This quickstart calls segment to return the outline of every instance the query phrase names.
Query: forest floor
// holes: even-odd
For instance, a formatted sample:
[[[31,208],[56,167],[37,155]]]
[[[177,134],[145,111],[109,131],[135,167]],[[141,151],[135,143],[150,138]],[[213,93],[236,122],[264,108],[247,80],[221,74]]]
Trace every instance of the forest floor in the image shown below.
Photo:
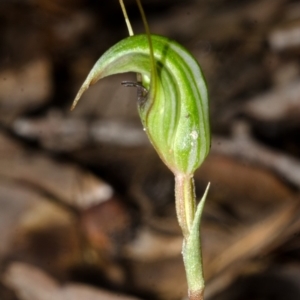
[[[72,101],[92,66],[104,51],[128,34],[118,1],[70,0],[13,0],[0,2],[0,260],[0,300],[61,300],[66,299],[107,300],[186,300],[186,283],[181,254],[182,236],[176,220],[174,201],[174,180],[172,174],[162,163],[148,141],[139,119],[136,107],[136,91],[121,85],[121,81],[134,79],[134,74],[124,74],[104,79],[86,92],[76,109],[70,112]],[[300,209],[299,200],[300,176],[300,2],[290,0],[215,0],[211,1],[145,0],[144,5],[151,32],[177,40],[193,53],[201,65],[209,86],[212,133],[212,147],[210,155],[195,176],[197,195],[202,195],[207,183],[211,183],[201,229],[206,283],[206,300],[296,300],[300,299]],[[134,0],[125,1],[135,33],[145,32]]]

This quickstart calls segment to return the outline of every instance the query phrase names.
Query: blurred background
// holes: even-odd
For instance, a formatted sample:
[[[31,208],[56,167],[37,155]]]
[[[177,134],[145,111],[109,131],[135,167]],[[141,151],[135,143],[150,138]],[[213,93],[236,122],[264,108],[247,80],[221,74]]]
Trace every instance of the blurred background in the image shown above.
[[[181,300],[186,299],[186,282],[181,256],[182,236],[175,216],[173,175],[160,161],[145,136],[136,110],[136,89],[121,86],[121,80],[134,80],[134,74],[124,74],[102,80],[85,94],[73,113],[69,109],[76,93],[92,66],[104,51],[128,34],[118,1],[81,0],[0,0],[0,281],[0,298],[4,300],[61,300],[66,299],[107,300]],[[197,194],[201,196],[209,180],[211,185],[202,223],[202,237],[207,300],[300,299],[300,217],[299,212],[300,162],[300,3],[296,0],[184,0],[142,0],[151,31],[175,39],[191,51],[200,63],[206,76],[211,99],[212,149],[208,159],[195,175]],[[145,32],[134,0],[125,0],[135,34]]]

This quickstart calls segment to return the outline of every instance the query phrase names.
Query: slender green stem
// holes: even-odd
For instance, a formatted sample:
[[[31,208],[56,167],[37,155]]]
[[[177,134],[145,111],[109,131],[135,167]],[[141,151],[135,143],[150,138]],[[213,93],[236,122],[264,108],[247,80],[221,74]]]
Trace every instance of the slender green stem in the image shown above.
[[[176,210],[179,223],[185,238],[188,238],[191,227],[194,219],[196,203],[195,198],[195,194],[194,181],[193,177],[188,175],[183,174],[179,174],[175,176],[175,190]]]
[[[175,176],[175,187],[176,209],[178,220],[184,236],[182,254],[186,272],[188,286],[189,300],[203,300],[204,286],[204,281],[202,259],[201,241],[200,234],[200,223],[203,209],[209,186],[209,184],[196,210],[196,202],[194,180],[192,176],[189,176],[180,174]]]

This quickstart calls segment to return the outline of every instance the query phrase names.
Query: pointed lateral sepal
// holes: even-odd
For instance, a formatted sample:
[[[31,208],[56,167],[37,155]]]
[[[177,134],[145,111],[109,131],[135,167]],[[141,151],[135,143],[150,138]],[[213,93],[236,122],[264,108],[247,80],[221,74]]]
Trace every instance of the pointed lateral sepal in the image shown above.
[[[201,200],[198,205],[190,232],[188,238],[184,241],[183,248],[183,256],[189,289],[189,293],[199,294],[203,292],[204,288],[204,279],[202,261],[202,254],[200,232],[200,224],[204,206],[208,192],[210,184],[209,183]]]
[[[142,74],[142,84],[148,91],[147,98],[139,103],[138,107],[141,120],[151,142],[166,165],[175,173],[188,174],[192,175],[195,170],[199,167],[209,152],[210,144],[209,114],[207,88],[200,66],[190,53],[178,43],[161,36],[151,35],[156,70],[153,73],[153,65],[150,60],[149,42],[146,35],[134,35],[119,42],[111,48],[98,60],[80,89],[76,97],[72,109],[76,105],[83,92],[100,79],[113,74],[128,72],[134,72]]]

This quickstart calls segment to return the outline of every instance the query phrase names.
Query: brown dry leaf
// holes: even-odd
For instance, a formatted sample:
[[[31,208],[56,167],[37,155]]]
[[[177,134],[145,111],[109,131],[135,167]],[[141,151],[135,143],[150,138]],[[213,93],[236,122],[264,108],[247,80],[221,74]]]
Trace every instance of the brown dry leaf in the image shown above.
[[[0,133],[4,142],[1,146],[0,150],[2,154],[0,158],[0,176],[4,177],[8,179],[29,184],[53,196],[69,205],[73,206],[80,209],[87,208],[99,203],[106,201],[112,196],[113,192],[112,187],[89,172],[73,164],[58,162],[42,154],[22,148],[18,143],[12,141],[3,134]]]
[[[28,186],[1,178],[0,183],[0,234],[1,238],[0,251],[0,257],[1,261],[5,261],[17,258],[20,260],[34,262],[39,265],[43,266],[54,274],[64,277],[69,269],[81,261],[81,252],[80,237],[78,233],[79,228],[74,214],[69,210],[64,207],[57,204],[51,198],[41,194]]]
[[[122,253],[122,247],[128,240],[131,234],[133,220],[127,208],[120,198],[114,197],[110,199],[110,200],[93,207],[82,212],[81,217],[81,226],[90,244],[101,253],[107,256],[114,257],[118,256],[121,251]]]
[[[32,209],[35,205],[39,205],[40,201],[45,201],[45,197],[38,194],[33,190],[29,188],[1,178],[0,185],[0,234],[1,238],[0,249],[0,257],[1,259],[8,254],[12,244],[13,238],[15,234],[18,227],[18,221],[27,211]]]
[[[12,263],[4,275],[3,280],[6,285],[16,292],[20,300],[94,300],[138,300],[138,298],[117,294],[103,290],[79,284],[68,284],[61,287],[55,280],[41,270],[30,265],[19,263]]]
[[[15,232],[12,239],[10,250],[8,257],[11,259],[15,257],[26,262],[31,262],[54,274],[59,278],[63,278],[67,276],[69,270],[82,263],[82,243],[80,233],[80,228],[78,224],[76,216],[69,210],[54,203],[49,200],[47,201],[40,201],[30,209],[23,213],[19,218],[15,225]]]

